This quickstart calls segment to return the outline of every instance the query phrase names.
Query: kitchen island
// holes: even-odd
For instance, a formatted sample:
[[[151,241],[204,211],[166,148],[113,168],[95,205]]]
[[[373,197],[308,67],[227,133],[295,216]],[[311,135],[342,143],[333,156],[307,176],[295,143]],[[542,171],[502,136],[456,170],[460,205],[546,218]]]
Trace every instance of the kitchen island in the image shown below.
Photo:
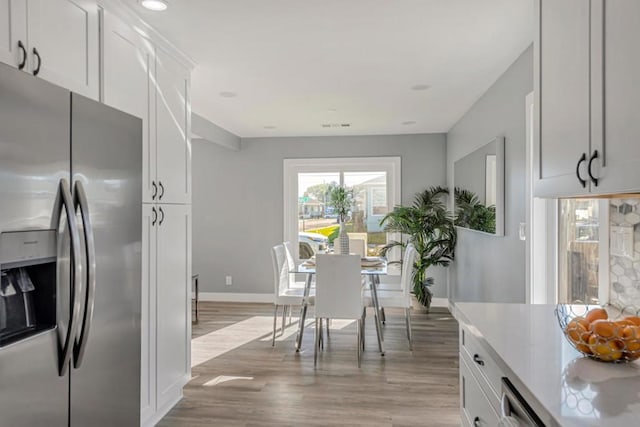
[[[592,360],[583,356],[566,341],[554,313],[555,305],[540,305],[481,303],[456,303],[454,313],[460,324],[461,411],[464,425],[476,426],[493,425],[502,417],[503,395],[502,378],[508,378],[517,391],[546,426],[640,426],[640,363],[609,364]]]

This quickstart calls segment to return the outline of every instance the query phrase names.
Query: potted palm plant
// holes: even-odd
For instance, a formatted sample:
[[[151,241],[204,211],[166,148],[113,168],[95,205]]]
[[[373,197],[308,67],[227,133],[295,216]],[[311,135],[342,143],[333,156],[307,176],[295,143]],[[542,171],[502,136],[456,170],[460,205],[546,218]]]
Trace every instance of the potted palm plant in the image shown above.
[[[393,247],[405,247],[407,242],[413,243],[417,252],[417,258],[414,266],[413,287],[413,292],[418,302],[429,309],[432,295],[429,285],[433,284],[433,279],[425,277],[428,268],[435,265],[446,266],[454,259],[454,252],[457,236],[453,217],[446,206],[446,196],[449,192],[446,188],[437,186],[428,188],[415,196],[414,203],[410,206],[397,206],[381,220],[381,224],[385,231],[399,233],[407,237],[409,242],[391,241],[381,249],[384,257]]]
[[[481,202],[476,194],[471,191],[456,187],[454,191],[455,205],[455,225],[494,234],[496,231],[496,214],[494,205],[486,206]]]
[[[343,186],[334,186],[329,189],[329,205],[334,208],[334,212],[338,217],[340,228],[338,240],[340,253],[345,254],[349,254],[349,239],[345,225],[353,205],[353,191],[350,189]]]

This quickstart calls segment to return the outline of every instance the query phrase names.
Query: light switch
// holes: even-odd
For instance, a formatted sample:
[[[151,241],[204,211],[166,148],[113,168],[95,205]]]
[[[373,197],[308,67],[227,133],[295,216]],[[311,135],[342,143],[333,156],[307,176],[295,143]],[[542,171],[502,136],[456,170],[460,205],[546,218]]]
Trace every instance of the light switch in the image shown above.
[[[521,241],[525,241],[526,239],[526,223],[521,222],[519,225],[519,238]]]

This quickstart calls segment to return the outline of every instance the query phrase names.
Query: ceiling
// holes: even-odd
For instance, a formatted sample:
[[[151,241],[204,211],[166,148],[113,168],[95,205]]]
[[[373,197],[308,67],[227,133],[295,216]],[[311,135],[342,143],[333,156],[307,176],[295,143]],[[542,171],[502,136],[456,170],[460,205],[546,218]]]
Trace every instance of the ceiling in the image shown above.
[[[533,0],[171,0],[166,12],[149,12],[135,5],[141,16],[180,49],[193,58],[197,65],[192,74],[192,107],[194,112],[241,137],[397,134],[447,132],[533,40]]]

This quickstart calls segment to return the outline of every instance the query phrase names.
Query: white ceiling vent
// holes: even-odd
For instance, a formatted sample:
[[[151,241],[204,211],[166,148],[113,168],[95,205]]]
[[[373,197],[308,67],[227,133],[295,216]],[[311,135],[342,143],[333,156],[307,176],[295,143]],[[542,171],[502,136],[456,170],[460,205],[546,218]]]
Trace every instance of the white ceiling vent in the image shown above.
[[[351,124],[349,123],[325,123],[320,125],[324,128],[346,128],[351,126]]]

